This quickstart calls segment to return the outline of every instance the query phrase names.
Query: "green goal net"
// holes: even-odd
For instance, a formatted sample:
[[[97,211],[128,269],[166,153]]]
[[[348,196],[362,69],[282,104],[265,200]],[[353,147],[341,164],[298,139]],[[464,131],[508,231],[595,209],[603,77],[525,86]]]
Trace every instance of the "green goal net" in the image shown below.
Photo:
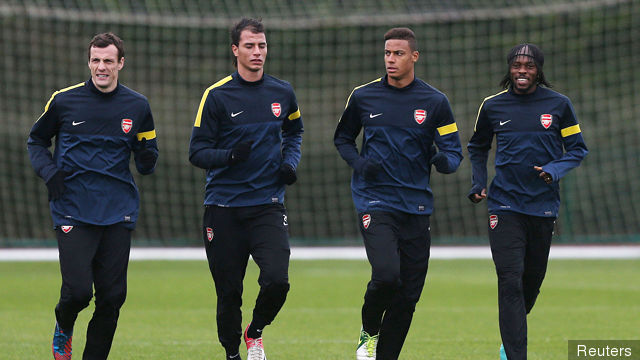
[[[242,16],[262,17],[266,26],[269,51],[265,70],[294,85],[305,124],[305,128],[298,182],[287,190],[286,200],[293,243],[298,244],[344,245],[360,243],[349,183],[351,171],[338,154],[331,138],[351,89],[384,74],[382,36],[391,26],[410,26],[416,33],[421,54],[415,74],[446,93],[451,103],[464,146],[472,134],[476,113],[483,98],[499,91],[498,83],[506,70],[505,55],[513,45],[523,42],[536,43],[546,52],[545,74],[556,90],[572,98],[590,153],[582,165],[561,181],[562,206],[556,233],[558,243],[640,242],[640,41],[640,2],[636,0],[530,0],[526,1],[486,0],[427,1],[407,0],[307,1],[185,0],[2,0],[0,10],[0,247],[54,245],[45,186],[32,170],[26,150],[27,133],[54,91],[88,79],[86,45],[94,34],[112,30],[125,40],[126,64],[119,77],[122,83],[148,96],[154,115],[161,154],[155,175],[135,178],[141,190],[141,212],[134,245],[200,245],[204,173],[187,162],[189,137],[201,95],[208,86],[234,71],[227,29]],[[433,244],[486,244],[487,204],[473,205],[466,199],[471,177],[467,151],[459,172],[449,175],[436,174],[431,178],[436,200],[432,223]]]

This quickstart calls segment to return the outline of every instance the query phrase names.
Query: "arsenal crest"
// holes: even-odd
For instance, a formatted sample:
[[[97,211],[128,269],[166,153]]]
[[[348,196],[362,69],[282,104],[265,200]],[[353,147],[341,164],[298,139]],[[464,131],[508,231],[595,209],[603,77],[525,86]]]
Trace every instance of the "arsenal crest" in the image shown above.
[[[69,233],[73,228],[73,226],[65,225],[67,226],[62,226],[60,227],[63,232],[65,233]]]
[[[213,229],[209,227],[207,227],[206,230],[207,238],[210,243],[212,241],[214,236]]]
[[[551,126],[552,122],[552,115],[550,114],[542,114],[540,118],[541,123],[544,128],[547,129]]]
[[[281,107],[280,103],[272,103],[271,106],[272,114],[273,112],[274,116],[279,117],[281,113]]]
[[[425,121],[426,117],[426,110],[422,109],[418,109],[414,110],[414,117],[415,121],[419,124],[421,124]]]
[[[132,128],[132,120],[130,119],[122,119],[121,126],[122,129],[125,134],[128,134]]]
[[[495,229],[495,228],[498,224],[498,216],[496,215],[490,215],[489,221],[489,225],[491,229]]]
[[[371,216],[368,214],[366,214],[362,216],[362,220],[363,226],[366,230],[369,226],[371,221]]]

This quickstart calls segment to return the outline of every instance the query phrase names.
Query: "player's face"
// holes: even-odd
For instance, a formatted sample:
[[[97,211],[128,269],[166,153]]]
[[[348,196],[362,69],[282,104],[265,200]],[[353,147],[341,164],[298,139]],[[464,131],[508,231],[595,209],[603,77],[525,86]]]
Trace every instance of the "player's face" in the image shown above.
[[[419,55],[418,51],[411,51],[408,40],[390,39],[385,42],[385,55],[384,57],[386,70],[390,84],[395,86],[396,84],[408,81],[413,81],[414,75],[414,67],[415,63],[418,59]]]
[[[267,53],[267,45],[265,33],[255,33],[249,30],[243,30],[240,35],[240,38],[238,46],[232,44],[232,50],[237,59],[238,69],[240,72],[247,71],[255,73],[262,72]]]
[[[534,92],[537,86],[538,69],[531,57],[527,56],[517,56],[514,60],[510,67],[510,71],[511,81],[513,85],[514,92],[518,94],[528,94]]]
[[[118,51],[115,45],[111,44],[104,48],[91,47],[88,65],[91,72],[91,78],[97,89],[103,92],[109,92],[115,89],[117,85],[118,75],[119,71],[123,68],[124,62],[124,57],[118,60]]]

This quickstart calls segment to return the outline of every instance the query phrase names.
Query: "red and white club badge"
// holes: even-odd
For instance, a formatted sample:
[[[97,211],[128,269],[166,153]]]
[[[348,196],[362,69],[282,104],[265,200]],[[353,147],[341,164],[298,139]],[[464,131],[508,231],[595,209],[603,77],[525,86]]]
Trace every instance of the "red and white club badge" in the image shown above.
[[[551,126],[552,122],[552,115],[550,114],[542,114],[540,118],[540,121],[542,125],[545,129],[547,129]]]
[[[426,110],[422,109],[418,109],[414,110],[414,117],[415,121],[419,124],[421,124],[425,121],[426,117]]]
[[[280,103],[272,103],[271,106],[272,114],[273,112],[274,116],[279,117],[281,113],[281,107]]]
[[[64,225],[60,227],[63,232],[65,233],[69,233],[73,228],[73,226],[65,225]]]
[[[498,223],[498,216],[496,215],[490,215],[489,220],[489,225],[491,229],[495,229],[497,227]]]
[[[122,119],[121,126],[122,129],[125,134],[128,134],[132,128],[132,119]]]
[[[209,227],[207,227],[206,230],[207,238],[210,243],[212,241],[214,236],[213,229]]]
[[[362,216],[362,223],[364,228],[367,229],[368,229],[369,226],[371,221],[371,216],[368,214],[366,214]]]

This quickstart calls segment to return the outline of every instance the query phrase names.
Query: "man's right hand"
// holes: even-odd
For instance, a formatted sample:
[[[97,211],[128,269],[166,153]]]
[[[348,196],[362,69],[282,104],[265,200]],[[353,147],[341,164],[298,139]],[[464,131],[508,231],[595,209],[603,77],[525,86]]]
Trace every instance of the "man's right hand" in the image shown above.
[[[469,199],[474,203],[478,203],[487,197],[486,190],[486,188],[483,188],[480,194],[474,193],[469,195]]]
[[[229,164],[232,165],[246,161],[249,157],[251,151],[251,147],[253,143],[251,140],[247,142],[242,142],[235,145],[231,150],[229,158]]]
[[[65,188],[65,178],[70,174],[64,171],[58,170],[46,183],[48,191],[48,201],[56,200],[60,198],[64,192]]]

